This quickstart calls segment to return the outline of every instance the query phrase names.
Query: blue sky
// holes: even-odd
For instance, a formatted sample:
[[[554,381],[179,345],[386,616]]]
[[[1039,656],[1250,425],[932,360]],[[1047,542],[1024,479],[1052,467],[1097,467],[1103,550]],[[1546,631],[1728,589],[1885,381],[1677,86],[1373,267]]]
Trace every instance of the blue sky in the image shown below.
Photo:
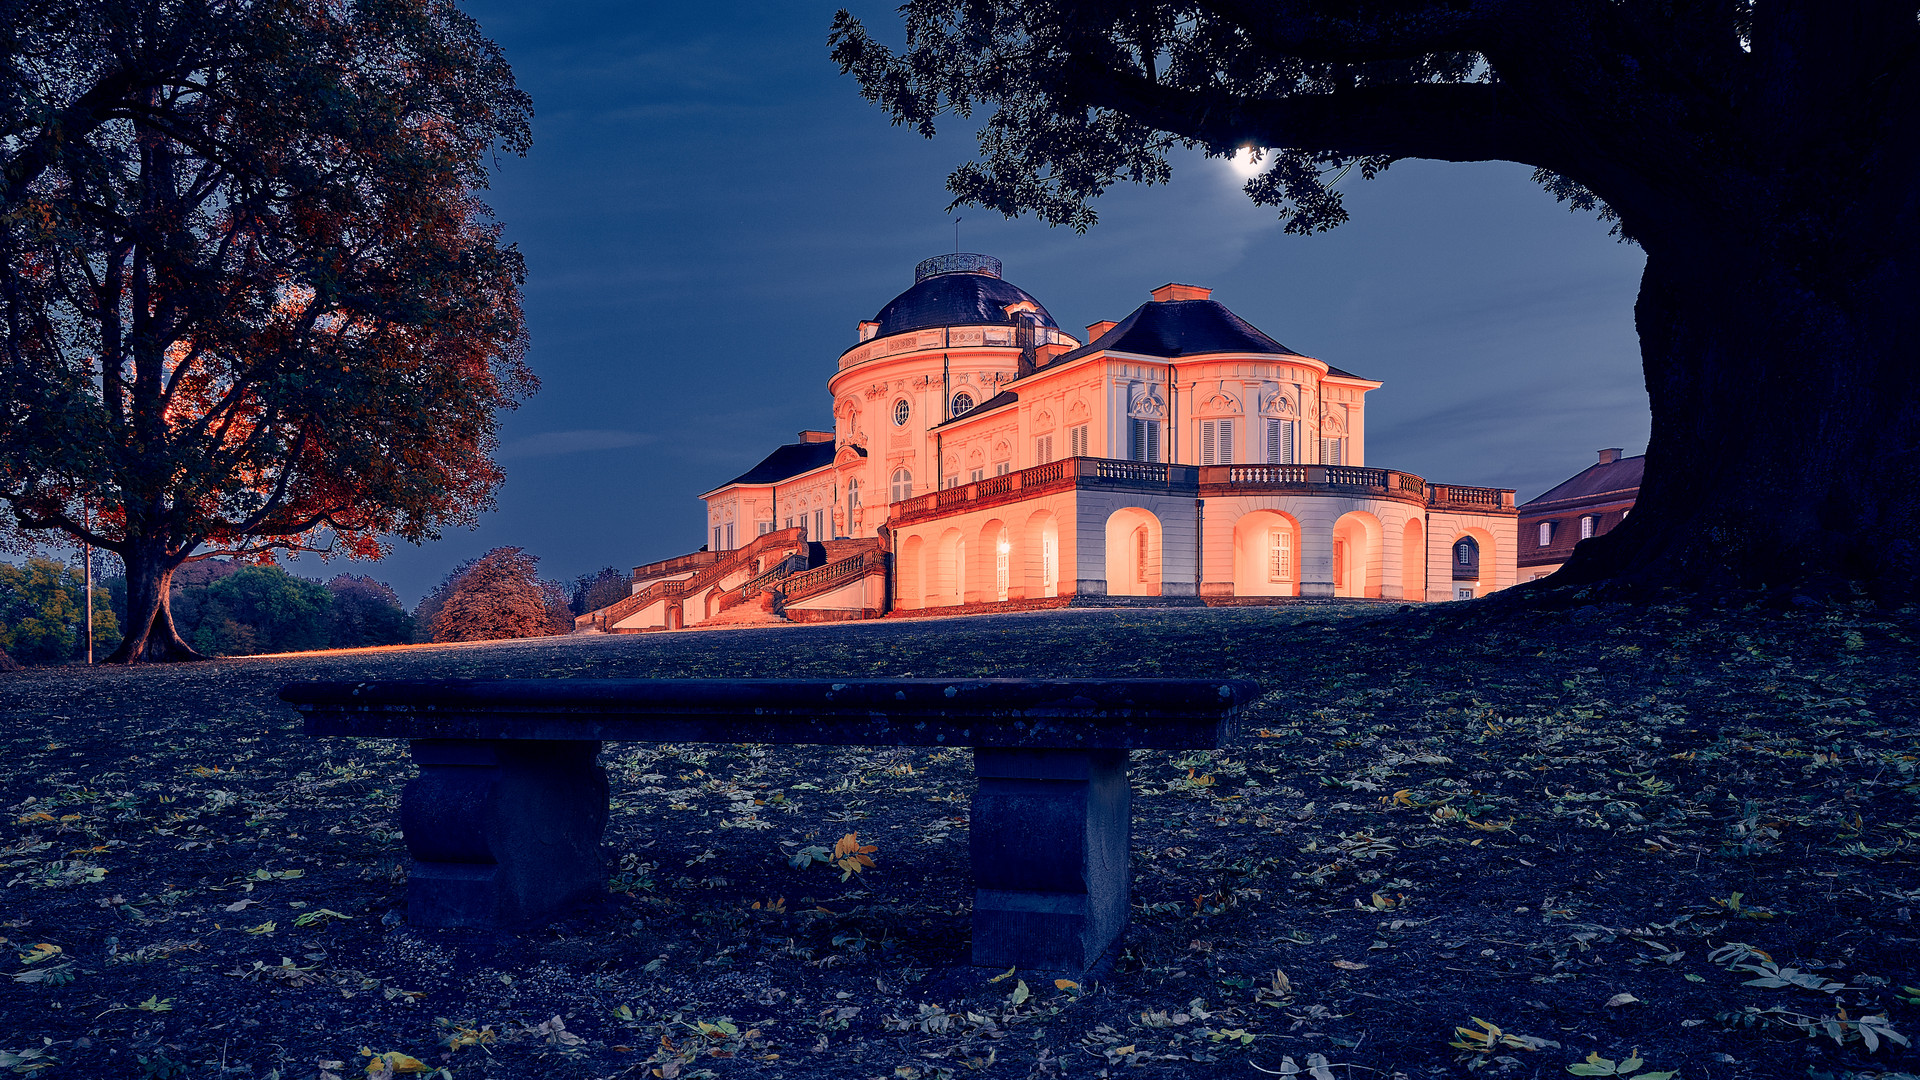
[[[956,125],[931,142],[889,124],[826,59],[833,3],[513,4],[470,5],[535,100],[534,148],[527,158],[501,160],[489,201],[529,264],[526,309],[541,392],[503,422],[501,458],[509,478],[482,524],[370,565],[290,560],[293,572],[324,578],[344,569],[388,579],[410,605],[459,561],[508,543],[541,556],[543,573],[556,578],[678,555],[702,544],[703,508],[695,496],[740,472],[802,428],[831,425],[825,381],[861,321],[911,284],[914,262],[954,247],[944,176],[974,151],[971,133]],[[1409,470],[1439,482],[1514,487],[1523,501],[1585,467],[1601,446],[1643,451],[1649,422],[1631,310],[1643,259],[1590,217],[1567,212],[1514,165],[1402,162],[1377,181],[1343,180],[1352,222],[1320,237],[1285,236],[1271,211],[1250,205],[1227,163],[1178,158],[1171,186],[1115,189],[1097,203],[1103,221],[1086,235],[962,208],[961,247],[1002,258],[1007,278],[1036,296],[1066,329],[1124,316],[1167,280],[1211,286],[1217,299],[1288,346],[1386,384],[1369,396],[1368,464]],[[852,5],[890,40],[900,37],[891,4]]]

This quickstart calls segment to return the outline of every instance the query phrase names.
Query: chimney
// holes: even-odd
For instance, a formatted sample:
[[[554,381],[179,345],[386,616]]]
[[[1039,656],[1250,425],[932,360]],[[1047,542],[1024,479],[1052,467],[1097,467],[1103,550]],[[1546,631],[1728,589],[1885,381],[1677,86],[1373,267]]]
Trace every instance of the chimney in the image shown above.
[[[1118,324],[1113,320],[1103,320],[1089,324],[1086,328],[1086,342],[1090,344]]]
[[[833,442],[835,438],[834,432],[813,430],[800,430],[799,435],[799,441],[803,444]]]
[[[1210,298],[1211,288],[1175,283],[1169,283],[1151,291],[1152,299],[1156,302],[1162,302],[1192,300],[1205,300]]]
[[[1598,451],[1598,464],[1610,464],[1619,460],[1623,453],[1623,448],[1605,448]]]

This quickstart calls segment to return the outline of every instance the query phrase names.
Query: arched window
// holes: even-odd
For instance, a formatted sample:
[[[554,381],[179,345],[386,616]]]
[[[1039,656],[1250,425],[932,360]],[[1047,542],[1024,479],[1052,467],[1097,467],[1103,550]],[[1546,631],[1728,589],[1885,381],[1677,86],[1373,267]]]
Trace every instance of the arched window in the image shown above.
[[[909,469],[902,468],[893,472],[890,502],[901,502],[911,497],[912,491],[912,478]]]
[[[958,417],[974,409],[974,402],[970,394],[963,391],[954,395],[951,404],[951,416]]]
[[[910,404],[907,399],[903,398],[895,402],[892,415],[894,426],[903,426],[907,423],[911,410]]]
[[[1478,580],[1479,545],[1473,537],[1462,537],[1454,543],[1454,564],[1453,577],[1457,580]]]

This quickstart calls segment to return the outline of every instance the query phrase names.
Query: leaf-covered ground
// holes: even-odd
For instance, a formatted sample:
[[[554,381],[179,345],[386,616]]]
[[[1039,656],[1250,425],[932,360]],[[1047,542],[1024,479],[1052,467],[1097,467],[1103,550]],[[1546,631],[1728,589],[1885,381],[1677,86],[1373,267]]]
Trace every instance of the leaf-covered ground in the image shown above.
[[[419,1067],[455,1077],[893,1078],[1103,1076],[1502,1076],[1865,1077],[1915,1072],[1920,1031],[1920,744],[1919,614],[1807,603],[1785,609],[1592,606],[1554,613],[1487,602],[1417,610],[1349,603],[1261,609],[1096,611],[331,653],[141,670],[37,670],[1,676],[0,1069],[50,1077],[326,1078]],[[1134,755],[1134,919],[1111,966],[1076,985],[968,966],[967,751],[612,744],[611,900],[542,930],[519,935],[409,929],[402,919],[405,864],[397,797],[410,772],[402,744],[308,738],[273,694],[289,680],[450,676],[990,675],[1239,675],[1267,689],[1236,746],[1216,753]],[[844,882],[819,852],[854,832],[877,864]]]

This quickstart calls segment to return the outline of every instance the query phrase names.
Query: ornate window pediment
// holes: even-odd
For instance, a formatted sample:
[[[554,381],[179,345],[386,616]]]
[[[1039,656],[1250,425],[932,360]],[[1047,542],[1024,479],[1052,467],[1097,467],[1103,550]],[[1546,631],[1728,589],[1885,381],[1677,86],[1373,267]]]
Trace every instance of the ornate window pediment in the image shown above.
[[[1242,411],[1240,401],[1230,394],[1220,391],[1210,396],[1201,403],[1199,411],[1203,415],[1237,414]]]
[[[1129,414],[1136,417],[1149,418],[1158,418],[1164,416],[1166,410],[1165,403],[1154,387],[1148,386],[1135,396],[1129,408]]]
[[[1034,416],[1034,429],[1042,431],[1051,429],[1055,423],[1053,414],[1046,409],[1042,409]]]
[[[1076,421],[1086,418],[1090,413],[1090,408],[1083,399],[1075,399],[1068,408],[1068,415],[1070,422]]]
[[[1343,410],[1336,408],[1327,408],[1322,410],[1321,419],[1321,430],[1326,433],[1333,433],[1344,432],[1346,428],[1346,421]]]
[[[1286,393],[1277,391],[1268,395],[1262,409],[1263,415],[1271,417],[1282,418],[1295,416],[1298,412],[1297,403]]]

